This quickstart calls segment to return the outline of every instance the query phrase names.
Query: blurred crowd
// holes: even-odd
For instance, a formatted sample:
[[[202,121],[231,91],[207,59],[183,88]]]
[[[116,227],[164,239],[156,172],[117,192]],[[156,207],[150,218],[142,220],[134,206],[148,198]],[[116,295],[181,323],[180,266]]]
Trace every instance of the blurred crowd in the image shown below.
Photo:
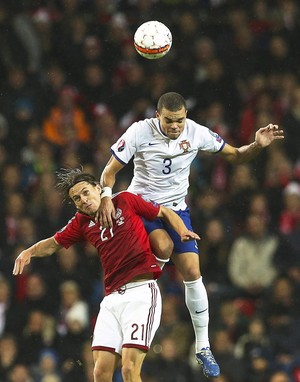
[[[13,260],[24,248],[62,228],[75,211],[55,191],[55,171],[62,167],[82,166],[98,178],[110,155],[110,146],[132,122],[154,116],[157,100],[165,91],[177,91],[187,99],[189,117],[219,133],[229,143],[237,147],[252,142],[257,129],[271,123],[277,124],[285,131],[285,140],[268,148],[254,161],[234,167],[211,155],[200,154],[191,168],[189,200],[194,229],[201,237],[201,267],[210,302],[210,344],[221,369],[220,382],[300,382],[300,376],[300,30],[300,3],[296,0],[0,0],[0,283],[0,382],[92,382],[93,361],[90,346],[90,337],[103,293],[102,272],[95,249],[85,245],[63,250],[49,258],[34,260],[22,276],[12,277]],[[194,357],[193,331],[184,302],[182,280],[171,263],[165,267],[160,283],[164,300],[162,322],[146,360],[143,372],[143,382],[198,382],[204,380]],[[173,33],[173,47],[163,59],[152,61],[139,57],[133,46],[133,33],[142,22],[155,19],[165,23]],[[114,191],[125,189],[133,175],[130,164],[120,174]],[[122,381],[117,370],[114,382]]]

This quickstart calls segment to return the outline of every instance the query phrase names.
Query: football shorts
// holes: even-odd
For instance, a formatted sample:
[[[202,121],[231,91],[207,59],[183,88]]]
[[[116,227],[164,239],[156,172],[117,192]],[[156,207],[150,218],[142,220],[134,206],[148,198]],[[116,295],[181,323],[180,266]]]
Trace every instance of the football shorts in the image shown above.
[[[181,242],[181,239],[177,232],[172,229],[168,224],[161,220],[158,218],[151,222],[143,219],[145,227],[148,233],[149,234],[156,229],[163,229],[167,231],[172,240],[174,244],[174,253],[180,254],[181,253],[191,252],[199,254],[198,244],[196,240],[185,242]],[[173,211],[180,216],[189,230],[193,231],[191,223],[190,215],[188,207],[184,210]]]
[[[116,291],[104,297],[100,305],[100,310],[95,325],[92,343],[92,350],[104,350],[116,353],[121,354],[122,348],[127,347],[137,348],[148,352],[148,350],[160,323],[162,306],[160,290],[155,280],[148,280],[128,283]]]

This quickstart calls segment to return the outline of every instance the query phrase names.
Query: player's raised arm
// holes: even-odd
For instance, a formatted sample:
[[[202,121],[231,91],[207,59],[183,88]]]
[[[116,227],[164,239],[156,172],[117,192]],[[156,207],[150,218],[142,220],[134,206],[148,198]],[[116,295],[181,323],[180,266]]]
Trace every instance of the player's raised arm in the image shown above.
[[[101,204],[99,209],[96,215],[96,220],[98,220],[102,226],[107,227],[112,227],[114,222],[111,220],[115,218],[115,210],[113,204],[111,200],[112,193],[112,189],[115,183],[116,178],[116,174],[124,167],[118,160],[111,156],[101,175],[100,179],[101,193]]]
[[[32,257],[43,257],[51,255],[62,247],[55,241],[54,237],[51,237],[40,241],[36,243],[30,247],[22,251],[18,256],[15,261],[13,272],[13,275],[17,275],[23,273],[24,267],[30,263]]]
[[[160,206],[160,210],[158,216],[160,218],[167,222],[179,235],[181,237],[181,241],[201,240],[200,239],[200,237],[194,232],[189,230],[185,225],[182,219],[172,210],[163,206]]]
[[[233,163],[243,163],[251,160],[257,156],[261,151],[263,149],[271,144],[277,140],[282,140],[284,137],[283,130],[279,129],[278,125],[269,124],[265,127],[259,129],[256,133],[254,142],[248,145],[243,146],[238,148],[225,144],[223,149],[220,153],[224,158]]]

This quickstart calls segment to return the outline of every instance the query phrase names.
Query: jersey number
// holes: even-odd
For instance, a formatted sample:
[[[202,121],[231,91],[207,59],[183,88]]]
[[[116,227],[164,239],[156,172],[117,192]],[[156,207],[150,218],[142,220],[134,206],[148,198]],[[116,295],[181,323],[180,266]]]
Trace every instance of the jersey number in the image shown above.
[[[101,231],[101,241],[105,241],[114,236],[112,228],[109,229],[109,231],[105,228],[100,227]]]
[[[171,171],[172,160],[169,158],[165,158],[163,161],[165,167],[162,171],[163,174],[169,174]]]
[[[131,336],[131,340],[139,340],[138,335],[140,335],[140,340],[144,341],[144,335],[145,325],[143,324],[139,326],[138,324],[133,324],[132,326],[133,330]]]

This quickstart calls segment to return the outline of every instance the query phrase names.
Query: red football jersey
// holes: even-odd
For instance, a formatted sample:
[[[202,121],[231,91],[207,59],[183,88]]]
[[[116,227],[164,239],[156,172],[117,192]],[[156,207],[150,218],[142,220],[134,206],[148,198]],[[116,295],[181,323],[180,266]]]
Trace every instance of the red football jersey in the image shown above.
[[[70,247],[73,244],[83,241],[89,241],[98,251],[104,272],[105,295],[106,295],[126,284],[136,276],[152,272],[155,278],[159,277],[161,270],[152,252],[147,234],[141,217],[151,220],[156,219],[160,206],[146,201],[140,196],[125,191],[115,195],[112,200],[116,210],[116,219],[112,228],[102,228],[99,223],[96,223],[94,218],[79,212],[77,212],[64,228],[56,233],[54,237],[58,244],[66,248]]]

